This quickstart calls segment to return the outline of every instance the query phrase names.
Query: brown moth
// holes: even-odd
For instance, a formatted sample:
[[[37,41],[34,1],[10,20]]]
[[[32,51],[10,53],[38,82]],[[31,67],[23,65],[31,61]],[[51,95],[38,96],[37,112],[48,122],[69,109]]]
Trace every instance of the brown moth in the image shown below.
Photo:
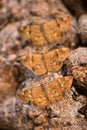
[[[67,89],[69,89],[72,83],[73,78],[71,77],[73,76],[67,76],[65,77],[61,77],[48,83],[49,84],[44,84],[40,86],[34,86],[28,89],[24,90],[22,90],[22,91],[18,93],[19,98],[25,103],[30,103],[34,105],[35,106],[42,108],[44,108],[51,105],[51,103],[53,103],[61,101],[65,98],[65,93]]]
[[[61,47],[63,48],[56,49],[48,52],[44,54],[28,54],[30,55],[20,57],[20,62],[26,67],[31,70],[32,70],[32,72],[38,75],[40,75],[44,74],[48,72],[55,72],[59,70],[62,66],[64,60],[68,57],[69,51],[69,49],[65,47]]]
[[[37,47],[52,43],[60,43],[62,41],[64,32],[66,32],[69,27],[70,23],[70,18],[69,16],[65,16],[58,19],[55,19],[45,23],[39,25],[37,24],[33,24],[26,26],[20,28],[19,31],[20,35],[26,40],[30,41],[30,43],[31,43],[35,46],[39,46]]]

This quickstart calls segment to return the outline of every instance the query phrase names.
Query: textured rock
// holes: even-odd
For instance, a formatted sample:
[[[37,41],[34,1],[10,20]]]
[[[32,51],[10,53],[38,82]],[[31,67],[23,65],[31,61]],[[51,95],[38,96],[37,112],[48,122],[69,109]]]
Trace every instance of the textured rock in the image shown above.
[[[78,130],[87,129],[87,122],[84,117],[86,117],[87,113],[86,110],[87,110],[85,106],[87,99],[86,100],[86,95],[82,97],[83,91],[80,95],[80,96],[79,100],[74,100],[73,97],[73,93],[70,89],[66,92],[64,100],[60,102],[52,104],[50,108],[42,109],[37,108],[32,105],[23,103],[15,94],[16,93],[15,86],[15,84],[18,91],[27,84],[27,87],[31,86],[32,83],[34,86],[36,81],[38,85],[49,82],[62,76],[61,71],[61,70],[56,73],[48,73],[44,75],[41,76],[39,82],[38,80],[38,76],[33,74],[31,71],[25,68],[20,64],[18,60],[18,56],[22,56],[26,54],[33,53],[40,53],[47,52],[51,50],[56,49],[60,46],[56,44],[52,46],[52,45],[41,48],[34,48],[30,43],[26,41],[26,42],[22,39],[21,38],[18,32],[19,28],[23,26],[30,25],[31,23],[38,24],[48,23],[48,21],[50,21],[56,18],[56,19],[67,15],[70,16],[71,20],[69,29],[64,33],[64,39],[61,44],[64,46],[69,47],[71,50],[74,49],[80,45],[82,45],[86,46],[83,41],[86,41],[86,36],[81,38],[79,37],[82,35],[77,36],[80,31],[80,35],[81,33],[81,27],[82,29],[84,24],[85,25],[81,16],[85,12],[87,13],[83,8],[84,8],[83,4],[85,0],[84,1],[80,0],[74,1],[76,0],[70,0],[74,2],[74,6],[73,7],[72,3],[70,7],[74,8],[74,14],[76,14],[74,18],[71,14],[71,13],[62,2],[61,0],[36,0],[34,1],[30,0],[24,1],[26,0],[14,0],[16,1],[8,0],[2,0],[4,1],[0,1],[0,60],[0,74],[0,83],[3,86],[1,90],[0,96],[3,97],[2,95],[5,94],[3,99],[0,98],[1,102],[0,107],[0,129],[19,130],[34,130],[34,129],[38,130],[42,129],[43,130],[51,130],[49,129],[56,130]],[[84,108],[83,112],[78,113],[78,111],[81,107]],[[86,88],[85,84],[82,83],[82,87],[79,88]],[[80,19],[82,20],[80,25]],[[79,9],[81,11],[78,11],[78,7]],[[83,82],[85,81],[82,78]],[[77,83],[81,84],[81,82]],[[5,92],[3,88],[5,88]],[[67,3],[68,0],[66,0]],[[83,57],[82,54],[81,57]],[[79,23],[79,28],[78,26]]]
[[[74,81],[74,83],[73,83],[77,90],[80,89],[82,89],[78,91],[81,93],[87,95],[87,48],[83,47],[85,48],[79,48],[72,51],[70,53],[68,57],[68,61],[67,59],[66,63],[67,61],[66,66],[68,67],[64,67],[68,69],[66,70],[65,70],[68,75],[73,75]]]

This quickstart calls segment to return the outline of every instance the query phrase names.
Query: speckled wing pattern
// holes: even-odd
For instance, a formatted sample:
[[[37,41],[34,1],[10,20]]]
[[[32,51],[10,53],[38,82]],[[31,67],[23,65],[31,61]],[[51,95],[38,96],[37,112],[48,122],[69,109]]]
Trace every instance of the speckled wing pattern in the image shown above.
[[[19,31],[20,35],[26,40],[30,41],[30,43],[31,43],[35,46],[39,46],[37,47],[42,46],[47,44],[56,43],[61,43],[61,40],[62,42],[64,32],[66,32],[69,27],[70,23],[70,17],[68,16],[64,16],[58,19],[55,19],[45,23],[39,25],[37,24],[33,24],[26,26],[20,28]]]
[[[40,75],[44,74],[48,72],[55,72],[59,70],[62,66],[64,60],[68,57],[69,51],[69,49],[65,47],[61,47],[63,48],[56,49],[48,52],[44,54],[33,54],[25,55],[20,57],[20,62],[26,67],[31,70],[32,70],[32,72],[38,75]]]
[[[61,77],[48,83],[49,84],[44,84],[40,86],[34,86],[25,90],[22,90],[22,91],[18,93],[19,98],[24,102],[26,103],[30,103],[34,105],[35,106],[42,108],[44,108],[52,104],[53,103],[61,101],[65,98],[65,94],[66,90],[70,88],[72,83],[72,76],[68,76],[64,77]]]

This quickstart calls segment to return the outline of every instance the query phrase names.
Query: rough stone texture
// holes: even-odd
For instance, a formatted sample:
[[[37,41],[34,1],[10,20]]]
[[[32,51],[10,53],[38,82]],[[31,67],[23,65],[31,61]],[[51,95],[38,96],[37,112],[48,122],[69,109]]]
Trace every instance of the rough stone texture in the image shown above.
[[[64,130],[68,129],[73,130],[73,129],[77,130],[78,129],[82,130],[82,129],[86,130],[87,124],[86,120],[84,120],[84,117],[80,114],[78,113],[78,109],[83,105],[79,102],[75,102],[72,98],[72,92],[68,91],[67,95],[66,93],[66,99],[59,103],[57,103],[51,106],[51,108],[41,109],[37,108],[33,106],[29,106],[28,104],[24,104],[17,99],[13,98],[8,100],[8,102],[5,102],[3,106],[0,110],[0,128],[5,128],[19,130],[25,129],[26,130],[41,129],[45,130],[45,129],[49,130],[48,129]],[[3,123],[4,121],[4,125]]]
[[[9,56],[9,58],[5,58],[4,56],[0,56],[0,105],[7,99],[13,95],[14,95],[16,91],[17,83],[15,77],[13,73],[14,73],[13,70],[14,72],[14,68],[11,60]],[[15,57],[13,56],[15,55],[11,56],[11,58]]]
[[[82,14],[84,15],[81,15],[78,21],[78,25],[80,29],[79,30],[79,35],[81,43],[81,45],[86,46],[87,48],[87,14]]]
[[[83,94],[87,96],[87,48],[85,47],[81,48],[81,47],[79,48],[74,50],[70,52],[70,53],[66,62],[65,70],[64,70],[67,75],[73,75],[74,80],[73,83],[76,88],[80,93],[81,94]]]
[[[81,3],[82,0],[77,1],[73,0],[72,0],[76,6],[73,6],[72,1],[70,8],[76,8],[73,10],[76,15],[72,16],[70,12],[62,2],[61,0],[36,0],[34,1],[30,0],[24,1],[26,0],[1,0],[0,3],[0,103],[0,129],[17,130],[73,130],[86,130],[87,128],[87,104],[86,106],[87,100],[87,96],[81,93],[77,100],[73,100],[73,93],[72,89],[71,89],[66,92],[66,96],[64,100],[55,104],[55,103],[49,108],[44,109],[40,109],[36,107],[32,106],[34,105],[25,104],[21,101],[20,100],[16,94],[17,90],[21,89],[21,82],[22,84],[22,88],[27,81],[27,85],[28,87],[31,83],[31,79],[33,83],[38,80],[38,76],[33,74],[31,71],[25,68],[19,63],[18,58],[20,56],[29,53],[27,52],[37,53],[41,51],[42,51],[42,48],[38,49],[39,48],[33,48],[28,42],[23,40],[20,36],[18,32],[19,27],[24,26],[33,22],[34,23],[42,23],[50,20],[55,18],[59,18],[59,17],[68,15],[72,18],[71,19],[70,27],[66,33],[64,34],[63,45],[69,47],[71,50],[74,49],[80,45],[82,46],[86,46],[87,45],[85,41],[86,41],[87,37],[86,36],[86,21],[85,23],[86,19],[85,13],[87,13],[84,6]],[[56,78],[61,75],[61,69],[60,72],[53,74],[55,73],[49,73],[42,76],[41,77],[41,81],[42,83],[47,80],[50,80]],[[47,49],[47,51],[53,48],[57,48],[59,46],[55,45],[57,46],[49,46],[46,48],[43,48],[43,52]],[[82,13],[77,14],[78,10],[77,6],[78,6]],[[82,33],[83,34],[85,35],[81,37]],[[86,0],[82,3],[87,2]],[[67,0],[66,0],[66,6],[67,4]],[[79,33],[80,35],[77,34]],[[83,72],[84,74],[84,69]]]
[[[69,1],[70,0],[62,0],[67,7],[77,19],[79,30],[78,31],[78,35],[81,42],[79,43],[83,46],[86,46],[87,48],[87,30],[86,32],[87,28],[87,0],[76,0],[78,1],[73,0]],[[75,7],[74,5],[75,3]]]
[[[68,7],[74,16],[75,14],[76,18],[77,18],[83,14],[85,14],[87,10],[86,9],[84,1],[86,0],[81,1],[83,0],[76,0],[78,1],[73,0],[69,1],[70,0],[62,0],[67,7],[67,9]],[[75,3],[76,6],[74,6]],[[79,3],[79,4],[78,5],[78,3]]]

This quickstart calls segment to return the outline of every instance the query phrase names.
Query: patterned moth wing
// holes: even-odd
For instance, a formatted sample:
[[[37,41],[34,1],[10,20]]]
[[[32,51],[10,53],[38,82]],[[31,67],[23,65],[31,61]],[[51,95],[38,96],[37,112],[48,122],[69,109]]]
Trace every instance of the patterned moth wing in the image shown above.
[[[67,58],[69,53],[69,49],[64,47],[50,51],[45,54],[32,54],[25,56],[20,57],[20,62],[26,67],[32,70],[32,72],[38,75],[40,75],[44,74],[48,72],[54,72],[58,71],[61,67],[63,63],[63,61]]]
[[[40,26],[38,25],[28,25],[30,26],[21,27],[19,30],[20,35],[25,39],[30,41],[34,46],[41,46],[45,44],[47,44],[47,42],[44,37],[42,31],[41,33]]]
[[[38,25],[39,24],[33,24],[26,26],[20,28],[19,31],[20,35],[26,40],[30,41],[30,43],[31,43],[35,46],[44,46],[42,45],[53,43],[51,44],[56,43],[60,43],[62,41],[64,32],[66,32],[69,27],[70,23],[70,17],[68,16],[64,16],[64,17],[57,19],[52,20],[48,22]]]
[[[61,30],[57,27],[57,23],[56,20],[53,20],[51,21],[44,24],[43,24],[42,28],[43,27],[45,37],[46,37],[48,45],[50,43],[60,43],[62,40],[62,34],[64,34],[59,31]]]
[[[48,54],[44,54],[44,59],[46,67],[48,72],[55,72],[59,70],[62,66],[64,60],[68,57],[69,51],[69,49],[64,47],[62,48],[56,49],[47,53]]]
[[[29,27],[31,27],[31,31],[30,35],[31,37],[31,43],[35,46],[43,46],[41,45],[47,44],[47,43],[46,39],[45,39],[43,34],[41,30],[41,27],[38,25],[32,25]]]
[[[46,68],[44,64],[44,61],[42,59],[42,55],[40,54],[31,54],[29,55],[20,57],[20,60],[23,65],[34,72],[35,74],[39,75],[43,74],[47,72]]]
[[[69,89],[72,83],[73,78],[71,77],[73,76],[65,76],[67,77],[62,77],[52,81],[47,84],[44,84],[40,86],[35,86],[31,88],[24,90],[22,90],[22,91],[18,93],[19,98],[24,102],[26,103],[30,103],[34,105],[35,106],[42,108],[44,108],[51,105],[51,103],[53,103],[61,101],[65,98],[65,93],[67,89]]]
[[[50,103],[59,102],[57,101],[62,101],[65,97],[65,93],[67,89],[69,89],[72,83],[72,76],[65,76],[67,77],[63,77],[59,78],[56,80],[51,81],[50,83],[44,86],[44,88],[50,102]]]
[[[47,106],[49,103],[46,98],[45,95],[45,94],[42,90],[40,86],[35,86],[31,88],[26,90],[19,93],[18,92],[18,97],[19,95],[20,99],[24,101],[24,103],[30,103],[36,106],[41,107]]]
[[[56,19],[57,24],[58,28],[62,34],[63,33],[66,32],[70,25],[70,16],[66,16],[64,17],[59,18],[61,19]]]

